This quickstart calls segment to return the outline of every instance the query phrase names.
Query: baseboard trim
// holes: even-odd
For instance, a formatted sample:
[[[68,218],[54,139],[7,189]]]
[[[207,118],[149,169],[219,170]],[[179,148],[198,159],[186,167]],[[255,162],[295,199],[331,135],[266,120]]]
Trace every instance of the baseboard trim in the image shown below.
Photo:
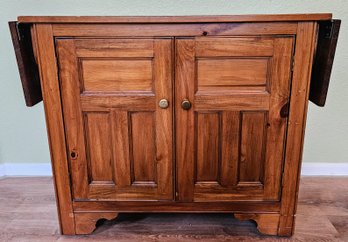
[[[348,176],[348,163],[303,163],[302,168],[301,175],[304,176]]]
[[[0,177],[5,176],[5,173],[4,164],[0,164]]]
[[[6,163],[1,165],[0,166],[0,176],[52,176],[52,173],[51,164],[49,163]],[[1,168],[2,165],[2,169]]]
[[[4,164],[0,164],[0,177],[3,176],[52,176],[51,164],[47,163],[18,163],[16,164],[6,163]],[[348,176],[348,163],[303,163],[301,175],[304,176]]]

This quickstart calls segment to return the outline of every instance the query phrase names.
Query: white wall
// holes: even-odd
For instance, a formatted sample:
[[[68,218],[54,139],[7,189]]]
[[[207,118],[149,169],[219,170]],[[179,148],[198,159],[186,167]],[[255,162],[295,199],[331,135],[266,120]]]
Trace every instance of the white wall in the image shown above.
[[[313,0],[307,1],[291,0],[236,0],[232,1],[206,0],[193,1],[173,0],[160,1],[150,0],[120,0],[116,1],[108,0],[101,1],[81,0],[68,1],[64,0],[16,0],[0,0],[0,7],[0,154],[0,162],[7,163],[44,163],[49,162],[49,156],[42,103],[32,108],[26,108],[22,92],[14,54],[7,25],[7,21],[16,19],[17,15],[199,15],[277,13],[298,13],[321,12],[332,12],[336,18],[342,19],[342,26],[327,103],[323,109],[310,104],[308,117],[304,155],[304,162],[328,162],[339,163],[348,162],[348,83],[346,79],[348,64],[348,1],[340,0]]]

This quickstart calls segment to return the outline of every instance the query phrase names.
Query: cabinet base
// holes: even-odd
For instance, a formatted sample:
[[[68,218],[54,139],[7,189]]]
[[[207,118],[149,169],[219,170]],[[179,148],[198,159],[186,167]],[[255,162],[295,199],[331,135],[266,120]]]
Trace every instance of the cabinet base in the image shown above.
[[[243,221],[248,220],[253,220],[257,223],[257,227],[258,231],[262,234],[269,235],[288,236],[292,236],[292,228],[283,228],[283,229],[279,227],[280,215],[275,213],[234,213],[235,218]],[[75,234],[78,235],[90,234],[96,229],[96,225],[99,220],[104,219],[110,220],[118,217],[118,212],[79,212],[75,214]]]

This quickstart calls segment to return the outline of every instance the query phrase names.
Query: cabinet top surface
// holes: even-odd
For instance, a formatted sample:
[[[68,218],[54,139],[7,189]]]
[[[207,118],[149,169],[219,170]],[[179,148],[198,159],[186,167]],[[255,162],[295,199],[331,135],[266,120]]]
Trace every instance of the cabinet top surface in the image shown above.
[[[312,14],[271,14],[265,15],[261,14],[255,15],[209,15],[197,16],[199,15],[191,16],[19,16],[17,21],[24,23],[196,23],[219,22],[260,22],[283,21],[313,21],[332,20],[332,13],[314,13]]]

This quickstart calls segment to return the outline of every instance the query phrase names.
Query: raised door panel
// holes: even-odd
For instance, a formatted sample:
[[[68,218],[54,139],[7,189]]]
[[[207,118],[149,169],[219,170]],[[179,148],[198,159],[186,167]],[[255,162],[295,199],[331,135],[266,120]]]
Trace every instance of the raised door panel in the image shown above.
[[[171,38],[163,39],[56,39],[62,100],[73,189],[74,200],[173,200],[173,146],[172,107],[173,102],[172,91],[172,53],[173,43]],[[163,109],[158,106],[159,101],[164,98],[168,100],[169,106]]]
[[[176,145],[177,181],[178,201],[194,201],[279,200],[282,168],[284,153],[283,149],[286,136],[287,117],[281,114],[289,100],[291,65],[293,42],[293,37],[199,37],[177,39],[176,46],[176,105],[175,109],[176,117]],[[185,98],[191,102],[192,106],[189,110],[182,109],[182,102]]]

